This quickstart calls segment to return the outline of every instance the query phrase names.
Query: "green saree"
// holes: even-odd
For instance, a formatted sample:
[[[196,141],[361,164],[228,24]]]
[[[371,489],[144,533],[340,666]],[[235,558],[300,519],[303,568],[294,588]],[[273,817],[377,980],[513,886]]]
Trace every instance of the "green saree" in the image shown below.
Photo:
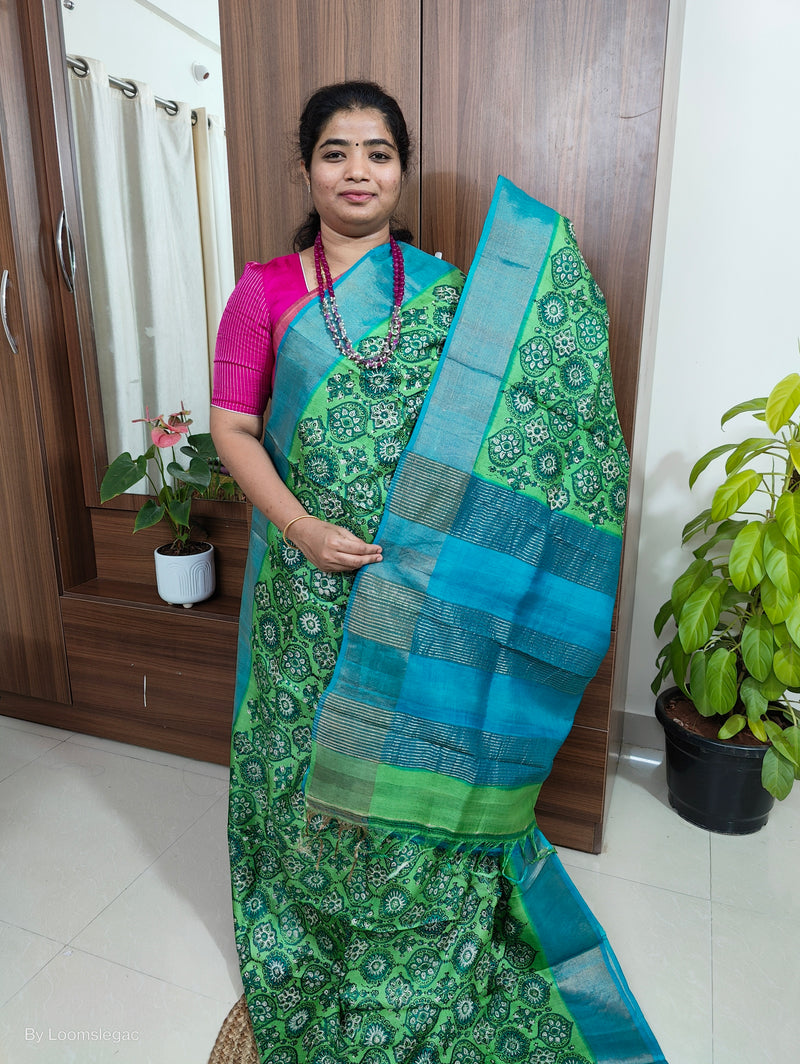
[[[564,410],[532,409],[518,365],[543,354],[518,325],[511,327],[513,353],[485,395],[486,425],[448,380],[448,365],[466,366],[463,339],[486,279],[473,272],[452,330],[464,278],[446,264],[404,245],[406,288],[400,344],[389,365],[368,371],[337,355],[314,301],[302,308],[287,327],[278,355],[274,403],[264,441],[279,471],[307,511],[392,546],[384,562],[358,575],[319,572],[255,511],[242,611],[232,752],[229,830],[236,939],[245,991],[261,1059],[276,1064],[482,1064],[524,1061],[533,1064],[648,1064],[664,1060],[599,929],[535,825],[533,803],[591,672],[603,654],[605,619],[613,600],[626,455],[616,426],[616,449],[592,422],[601,457],[584,455],[584,472],[608,457],[601,486],[581,500],[576,469],[557,479],[547,467],[537,481],[534,461],[543,448],[563,457],[586,427],[543,441],[536,436],[566,422]],[[475,419],[476,459],[467,463],[480,483],[463,497],[483,504],[500,479],[508,517],[522,505],[529,535],[533,516],[556,514],[559,541],[595,560],[574,595],[580,615],[601,615],[591,639],[574,639],[566,660],[543,662],[541,644],[563,646],[554,630],[536,636],[540,665],[514,665],[516,653],[532,661],[526,610],[501,625],[485,604],[497,656],[490,669],[464,610],[447,608],[447,634],[431,634],[425,595],[469,569],[473,589],[494,576],[470,569],[483,535],[443,521],[440,503],[450,489],[430,463],[447,451],[447,470],[465,450],[459,425]],[[526,214],[537,222],[542,265],[565,247],[558,311],[582,325],[595,365],[595,412],[609,395],[607,351],[587,329],[606,317],[602,298],[576,251],[568,224],[503,183],[475,262],[492,260],[498,223],[524,243]],[[336,283],[337,297],[349,333],[364,353],[381,344],[392,293],[391,259],[387,247],[375,249]],[[504,706],[517,689],[537,692],[530,712],[472,719],[466,669],[478,677],[475,700]],[[414,743],[375,738],[395,683],[394,717],[415,721]],[[563,550],[539,559],[536,583],[558,604]],[[518,287],[527,309],[542,307],[544,264]],[[408,506],[409,484],[427,483],[434,517]],[[538,744],[534,767],[486,751]],[[533,564],[516,546],[490,547],[514,566]],[[430,723],[423,720],[426,673],[430,672]],[[415,626],[421,632],[405,646],[396,633]],[[465,561],[446,546],[452,540],[469,546]],[[616,425],[612,394],[602,431]],[[425,449],[436,427],[448,440]],[[402,693],[417,692],[410,716]],[[567,335],[561,319],[547,335]],[[424,590],[414,584],[423,568],[427,572]],[[503,316],[499,287],[491,295]],[[459,748],[465,767],[451,765]]]

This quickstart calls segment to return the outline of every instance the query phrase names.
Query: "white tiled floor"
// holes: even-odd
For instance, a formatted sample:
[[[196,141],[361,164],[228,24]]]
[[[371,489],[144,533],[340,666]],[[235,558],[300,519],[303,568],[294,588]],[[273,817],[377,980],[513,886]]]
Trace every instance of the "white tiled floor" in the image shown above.
[[[205,1064],[223,1017],[241,992],[231,932],[225,837],[227,771],[221,767],[0,717],[0,1063],[5,1064],[106,1064]],[[608,933],[632,987],[671,1064],[786,1064],[797,1060],[800,1033],[800,791],[774,808],[767,826],[755,836],[733,838],[711,835],[682,821],[667,805],[663,766],[654,752],[626,748],[613,789],[604,853],[594,856],[561,849],[561,858]],[[84,1031],[94,1040],[74,1040]]]

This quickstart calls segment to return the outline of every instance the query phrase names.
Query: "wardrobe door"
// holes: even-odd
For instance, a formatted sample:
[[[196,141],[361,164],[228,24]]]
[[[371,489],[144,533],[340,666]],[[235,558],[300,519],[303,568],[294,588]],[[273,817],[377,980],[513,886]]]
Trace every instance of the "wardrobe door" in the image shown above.
[[[0,296],[3,319],[0,329],[0,584],[0,690],[60,702],[69,702],[70,694],[58,599],[59,589],[50,503],[31,344],[36,329],[30,323],[40,312],[39,306],[25,307],[26,287],[21,261],[26,252],[36,256],[40,233],[37,216],[29,212],[26,195],[15,195],[14,179],[29,147],[21,136],[17,120],[25,107],[26,96],[20,61],[21,49],[16,5],[1,5],[0,10]]]
[[[378,82],[398,100],[414,133],[418,131],[420,104],[420,0],[394,0],[375,3],[358,0],[272,0],[240,0],[236,4],[220,3],[220,18],[235,263],[239,273],[247,260],[263,261],[291,250],[291,235],[310,209],[305,184],[301,177],[295,143],[298,120],[306,97],[319,86],[344,79],[364,78]],[[412,173],[407,181],[400,212],[415,233],[418,229],[419,205],[418,177]]]
[[[422,120],[422,247],[438,250],[462,268],[470,264],[498,175],[503,174],[531,195],[571,219],[584,256],[607,299],[611,321],[611,351],[619,413],[626,441],[631,442],[648,261],[669,0],[487,0],[425,0],[423,5]]]

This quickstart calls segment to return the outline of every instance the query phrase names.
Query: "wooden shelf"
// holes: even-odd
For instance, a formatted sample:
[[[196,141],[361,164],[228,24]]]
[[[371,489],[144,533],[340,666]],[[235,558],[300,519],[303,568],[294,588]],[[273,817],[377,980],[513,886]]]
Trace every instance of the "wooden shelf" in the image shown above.
[[[99,577],[66,590],[61,598],[68,599],[88,600],[111,605],[142,607],[168,613],[190,613],[188,608],[168,604],[159,597],[154,586],[145,584]],[[238,596],[216,592],[211,598],[195,604],[190,608],[193,616],[201,616],[220,621],[238,623],[240,600]]]

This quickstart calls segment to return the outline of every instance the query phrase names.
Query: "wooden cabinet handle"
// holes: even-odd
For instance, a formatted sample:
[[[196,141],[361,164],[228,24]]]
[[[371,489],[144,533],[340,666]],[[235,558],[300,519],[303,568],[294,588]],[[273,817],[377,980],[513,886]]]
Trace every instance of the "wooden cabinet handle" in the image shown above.
[[[9,281],[9,271],[5,268],[2,273],[2,278],[0,281],[0,319],[2,319],[2,323],[6,338],[14,354],[18,354],[18,347],[8,324],[7,311],[7,293]]]
[[[74,245],[69,226],[66,217],[66,212],[62,209],[59,219],[56,237],[56,247],[59,265],[67,289],[71,294],[74,290],[75,270],[76,263]],[[66,237],[67,261],[64,255],[64,241]]]

